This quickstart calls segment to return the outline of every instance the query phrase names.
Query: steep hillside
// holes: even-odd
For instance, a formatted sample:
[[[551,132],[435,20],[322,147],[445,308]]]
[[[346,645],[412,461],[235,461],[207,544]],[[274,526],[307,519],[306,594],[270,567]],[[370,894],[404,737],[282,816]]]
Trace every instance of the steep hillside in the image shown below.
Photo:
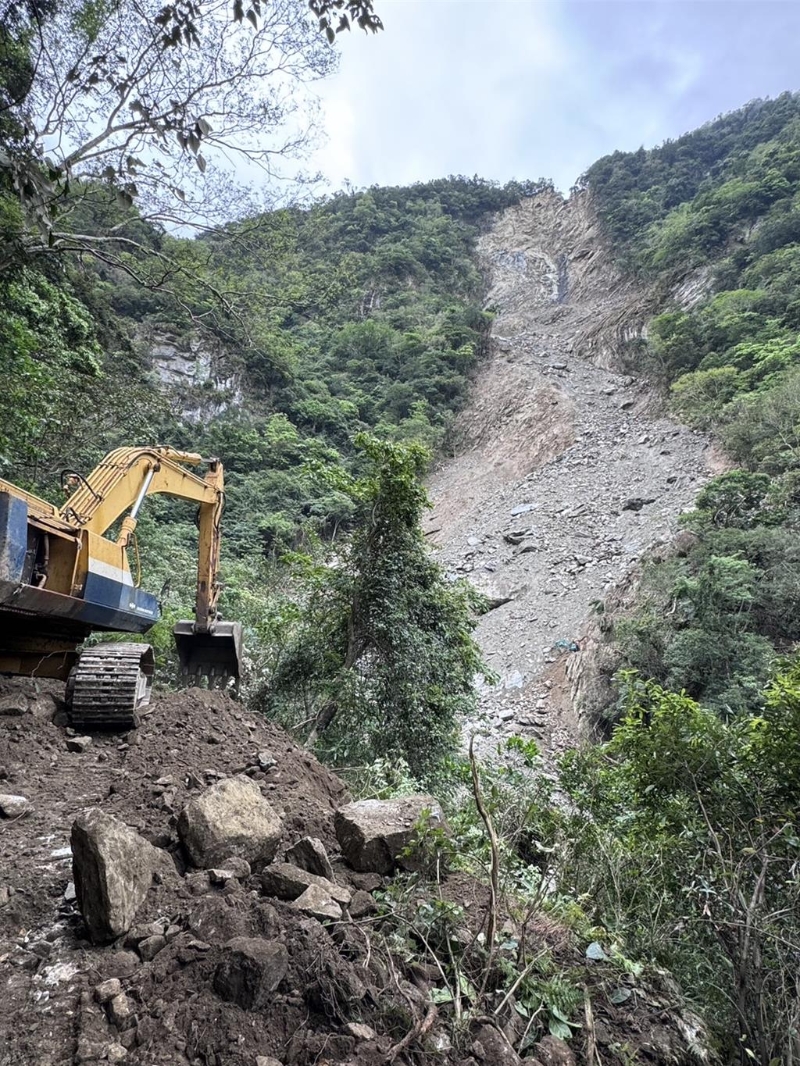
[[[649,341],[636,356],[642,371],[666,393],[674,414],[699,431],[715,435],[734,467],[699,496],[695,513],[688,517],[685,550],[657,561],[648,569],[638,601],[615,623],[606,618],[605,642],[611,667],[632,667],[676,692],[683,690],[723,714],[758,713],[763,704],[763,688],[782,656],[793,653],[800,635],[800,557],[798,553],[800,444],[798,430],[800,262],[800,96],[786,92],[775,100],[756,101],[677,140],[646,152],[613,154],[594,165],[585,178],[615,256],[658,294],[657,316],[651,321]]]
[[[492,328],[492,355],[474,382],[472,401],[457,423],[463,442],[456,457],[443,463],[429,481],[434,508],[429,527],[438,559],[455,575],[465,575],[497,605],[482,618],[476,636],[499,683],[481,689],[481,708],[492,731],[532,733],[556,749],[578,739],[576,713],[561,669],[579,650],[592,608],[618,584],[626,582],[651,547],[667,542],[677,529],[677,521],[718,463],[705,437],[665,417],[647,382],[623,370],[623,353],[641,336],[652,297],[645,287],[626,279],[615,266],[588,194],[565,199],[548,192],[506,210],[481,240],[480,251],[490,284],[488,305],[498,310]]]

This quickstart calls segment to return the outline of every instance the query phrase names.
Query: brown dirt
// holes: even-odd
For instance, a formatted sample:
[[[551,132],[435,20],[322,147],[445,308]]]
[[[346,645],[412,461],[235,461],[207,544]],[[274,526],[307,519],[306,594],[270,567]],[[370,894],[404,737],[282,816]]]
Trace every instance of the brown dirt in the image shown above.
[[[306,833],[321,837],[332,857],[338,881],[371,891],[381,879],[349,872],[339,857],[332,828],[333,810],[349,798],[343,783],[279,730],[219,693],[195,690],[160,697],[137,732],[127,735],[95,735],[86,752],[69,752],[59,685],[0,680],[0,792],[24,795],[32,803],[29,813],[0,824],[0,1066],[67,1066],[104,1063],[123,1046],[129,1066],[256,1066],[258,1056],[272,1056],[285,1066],[384,1066],[390,1048],[422,1020],[431,1005],[426,993],[438,974],[429,962],[390,957],[383,935],[392,933],[379,916],[323,924],[263,894],[257,877],[212,888],[205,874],[188,869],[176,837],[177,815],[186,799],[222,776],[243,772],[253,777],[286,821],[282,850]],[[69,832],[79,811],[98,804],[172,855],[177,872],[153,887],[130,934],[107,946],[92,945],[68,888],[72,879]],[[558,961],[591,987],[606,1066],[646,1060],[665,1066],[684,1062],[674,1013],[660,1009],[661,1036],[654,1051],[648,1046],[647,1011],[668,999],[636,990],[630,1006],[613,1007],[608,998],[617,980],[586,960],[570,932],[539,915],[528,927],[528,943],[548,946]],[[228,940],[236,936],[258,936],[287,945],[289,973],[265,1008],[249,1012],[218,998],[211,979]],[[451,1047],[445,1009],[421,1048],[416,1044],[397,1059],[398,1066],[492,1066],[474,1059],[468,1032]],[[458,872],[443,885],[441,898],[462,904],[474,935],[486,923],[487,885]],[[96,984],[118,976],[136,1016],[127,1028],[112,1026],[92,995]],[[134,951],[145,924],[167,920],[169,943],[148,962]],[[347,1030],[351,1021],[371,1025],[378,1039],[363,1042]],[[277,763],[269,772],[256,769],[257,754],[268,751]],[[626,1059],[624,1048],[640,1049],[644,1058]],[[580,1037],[574,1041],[577,1062],[583,1064]],[[16,713],[7,714],[9,694]]]

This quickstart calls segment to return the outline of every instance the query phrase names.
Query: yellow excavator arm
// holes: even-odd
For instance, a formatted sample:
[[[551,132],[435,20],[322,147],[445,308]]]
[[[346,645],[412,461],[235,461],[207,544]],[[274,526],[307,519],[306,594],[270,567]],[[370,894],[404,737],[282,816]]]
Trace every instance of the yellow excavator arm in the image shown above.
[[[160,494],[193,502],[199,507],[199,549],[194,620],[179,621],[173,629],[181,670],[187,682],[207,677],[209,685],[227,686],[240,678],[242,628],[239,623],[222,621],[218,616],[221,521],[224,502],[224,474],[221,462],[165,447],[119,448],[104,459],[88,477],[65,471],[69,499],[61,509],[0,479],[0,670],[24,675],[58,677],[67,681],[67,708],[74,728],[130,728],[149,701],[154,668],[153,648],[143,643],[114,642],[76,649],[93,632],[147,633],[160,617],[158,601],[132,580],[126,550],[133,539],[142,503],[148,495]],[[206,467],[202,475],[193,468]]]
[[[216,620],[220,587],[219,578],[221,519],[224,503],[224,477],[222,464],[216,459],[204,460],[200,455],[163,447],[147,448],[121,448],[109,453],[87,478],[75,477],[75,490],[60,512],[61,519],[71,525],[102,537],[122,518],[116,542],[121,548],[128,548],[134,533],[141,504],[148,495],[160,494],[197,503],[199,507],[199,546],[195,621],[196,633],[209,632]],[[186,467],[207,465],[204,478]]]

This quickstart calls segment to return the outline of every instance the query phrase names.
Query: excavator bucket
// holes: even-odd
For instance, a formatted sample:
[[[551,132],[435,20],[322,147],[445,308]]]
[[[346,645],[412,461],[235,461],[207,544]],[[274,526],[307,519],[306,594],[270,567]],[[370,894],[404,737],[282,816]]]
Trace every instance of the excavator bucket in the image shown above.
[[[237,622],[217,621],[209,631],[199,632],[193,620],[178,621],[173,630],[182,676],[186,684],[197,684],[201,677],[207,677],[210,687],[225,687],[230,679],[238,680],[240,675],[242,638],[242,625]]]

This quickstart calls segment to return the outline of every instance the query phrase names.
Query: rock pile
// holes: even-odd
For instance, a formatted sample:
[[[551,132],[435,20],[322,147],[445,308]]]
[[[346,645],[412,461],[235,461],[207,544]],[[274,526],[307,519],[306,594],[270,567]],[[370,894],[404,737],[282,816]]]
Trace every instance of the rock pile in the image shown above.
[[[429,526],[437,557],[453,579],[465,577],[487,596],[492,609],[481,620],[476,636],[498,682],[480,687],[481,714],[465,731],[489,733],[478,751],[493,751],[498,737],[514,732],[534,736],[547,751],[574,742],[580,729],[564,691],[562,661],[580,649],[582,634],[594,608],[620,583],[628,580],[648,551],[675,535],[678,519],[710,475],[713,462],[706,439],[662,416],[645,386],[629,373],[648,314],[648,295],[622,279],[603,245],[595,218],[584,196],[565,201],[556,194],[537,197],[505,213],[480,244],[492,280],[488,303],[500,309],[493,323],[494,354],[476,381],[472,401],[461,417],[462,451],[434,474],[429,485],[435,506]]]

